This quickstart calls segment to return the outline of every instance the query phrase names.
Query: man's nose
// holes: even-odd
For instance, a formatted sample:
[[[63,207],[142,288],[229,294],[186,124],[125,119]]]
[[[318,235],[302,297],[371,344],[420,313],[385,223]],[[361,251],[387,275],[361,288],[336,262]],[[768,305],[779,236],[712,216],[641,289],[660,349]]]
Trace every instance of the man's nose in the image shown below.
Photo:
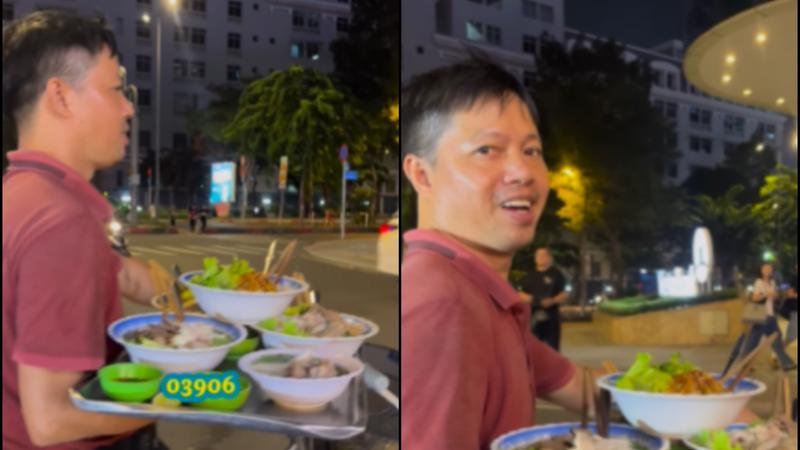
[[[529,184],[534,181],[534,176],[535,172],[534,167],[535,162],[532,157],[524,154],[524,151],[520,150],[509,151],[505,167],[505,178],[506,182],[511,183]]]
[[[124,108],[123,113],[125,118],[128,119],[132,119],[135,114],[135,108],[131,100],[127,99],[126,99],[124,104]]]

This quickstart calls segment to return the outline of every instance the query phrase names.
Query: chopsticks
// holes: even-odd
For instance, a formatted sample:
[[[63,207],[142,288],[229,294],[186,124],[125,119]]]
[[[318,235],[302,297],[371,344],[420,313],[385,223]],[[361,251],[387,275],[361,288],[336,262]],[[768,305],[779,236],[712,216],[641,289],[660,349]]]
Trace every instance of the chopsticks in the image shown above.
[[[261,274],[265,277],[267,277],[269,270],[274,254],[277,242],[277,240],[273,240],[270,244],[265,260],[264,268]]]
[[[588,425],[590,412],[592,409],[594,412],[597,434],[604,438],[608,438],[608,432],[610,416],[610,394],[601,388],[599,393],[596,391],[594,374],[590,368],[583,368],[582,402],[581,421],[581,428],[586,429]]]
[[[297,246],[297,240],[292,240],[284,249],[278,261],[275,265],[274,269],[268,272],[268,276],[274,276],[278,281],[285,271]]]
[[[777,333],[772,333],[769,337],[763,338],[755,349],[741,360],[737,364],[736,370],[730,370],[722,375],[720,378],[721,383],[725,384],[725,380],[730,373],[735,373],[732,383],[725,389],[729,392],[733,392],[739,383],[754,364],[757,356],[763,350],[771,345],[778,335]]]
[[[162,312],[162,321],[166,324],[171,322],[168,317],[170,308],[166,305],[170,304],[175,311],[177,321],[181,323],[184,319],[183,309],[179,293],[179,287],[176,280],[173,285],[172,277],[166,269],[157,262],[153,260],[148,260],[149,271],[157,294],[151,299],[151,304]]]
[[[582,385],[582,397],[581,420],[581,429],[586,429],[588,425],[589,410],[593,401],[593,386],[591,385],[593,378],[590,368],[583,368]]]
[[[615,364],[613,362],[609,361],[603,361],[602,365],[607,374],[611,374],[619,372],[619,370]]]
[[[788,423],[792,422],[791,414],[792,410],[791,401],[791,396],[789,380],[785,372],[782,371],[778,378],[777,383],[775,397],[773,405],[773,412],[772,416],[775,418],[780,418]]]

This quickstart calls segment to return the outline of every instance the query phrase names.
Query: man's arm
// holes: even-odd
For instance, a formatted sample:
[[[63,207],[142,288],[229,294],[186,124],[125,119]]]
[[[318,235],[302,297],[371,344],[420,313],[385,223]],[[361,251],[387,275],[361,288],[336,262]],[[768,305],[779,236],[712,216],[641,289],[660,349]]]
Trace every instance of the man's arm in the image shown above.
[[[569,382],[561,388],[542,397],[543,398],[564,408],[570,411],[581,413],[583,402],[583,395],[584,371],[576,367],[573,375]]]
[[[73,406],[68,396],[68,389],[80,382],[82,378],[81,372],[58,372],[19,363],[18,373],[21,409],[28,433],[33,443],[38,446],[50,446],[92,437],[111,435],[117,435],[136,430],[152,423],[154,421],[86,412],[82,411]]]
[[[122,258],[122,267],[118,275],[118,281],[121,294],[134,302],[150,306],[151,298],[157,294],[156,289],[151,276],[149,266],[145,263],[139,260],[131,258]]]
[[[561,305],[567,300],[568,296],[567,292],[562,291],[562,292],[553,297],[543,299],[541,302],[542,307],[547,308],[554,305]]]

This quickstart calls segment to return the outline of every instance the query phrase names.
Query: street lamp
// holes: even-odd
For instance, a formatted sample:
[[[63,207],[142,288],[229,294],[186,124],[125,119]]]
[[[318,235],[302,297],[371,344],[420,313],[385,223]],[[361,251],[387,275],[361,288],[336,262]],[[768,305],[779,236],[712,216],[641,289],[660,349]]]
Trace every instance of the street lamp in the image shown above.
[[[154,206],[156,211],[160,204],[160,194],[161,178],[160,163],[161,141],[161,84],[162,36],[161,13],[156,5],[155,13],[156,17],[156,41],[155,45],[156,57],[155,90],[155,192],[155,197]],[[177,9],[178,4],[177,0],[167,0],[166,4],[169,10],[174,13]],[[152,19],[148,13],[143,13],[142,20],[146,23],[150,23]]]

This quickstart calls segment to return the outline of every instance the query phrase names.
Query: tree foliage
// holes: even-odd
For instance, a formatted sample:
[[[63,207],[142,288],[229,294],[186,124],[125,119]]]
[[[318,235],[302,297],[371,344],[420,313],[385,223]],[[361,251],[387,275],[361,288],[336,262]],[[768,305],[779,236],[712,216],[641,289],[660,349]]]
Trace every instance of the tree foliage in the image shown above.
[[[338,89],[329,77],[315,70],[294,66],[284,71],[274,72],[270,76],[250,82],[241,95],[236,115],[222,130],[223,139],[241,153],[256,157],[264,154],[271,161],[278,161],[283,154],[289,157],[291,170],[300,177],[299,211],[302,219],[305,209],[305,202],[314,191],[314,183],[324,179],[329,179],[330,171],[339,166],[337,157],[339,147],[346,142],[355,155],[362,152],[365,144],[362,115],[350,98]]]
[[[536,70],[531,85],[534,97],[542,111],[542,132],[549,165],[557,171],[566,166],[574,167],[581,173],[580,179],[586,190],[585,195],[575,194],[571,201],[568,189],[560,188],[559,178],[554,179],[557,192],[566,193],[567,209],[562,212],[572,229],[580,229],[585,223],[591,241],[607,250],[618,282],[626,267],[657,261],[675,238],[681,219],[682,203],[674,190],[663,185],[660,169],[666,166],[678,156],[667,144],[671,127],[651,106],[649,96],[651,74],[645,61],[625,61],[623,47],[613,42],[594,42],[585,46],[580,40],[569,50],[554,40],[543,40],[540,51],[536,58]],[[587,198],[589,207],[580,208]]]
[[[797,170],[781,166],[772,174],[766,176],[762,185],[759,190],[759,201],[752,206],[752,212],[760,224],[759,243],[766,248],[772,249],[777,254],[779,264],[784,273],[789,273],[797,260],[797,233],[798,221],[797,198]]]

